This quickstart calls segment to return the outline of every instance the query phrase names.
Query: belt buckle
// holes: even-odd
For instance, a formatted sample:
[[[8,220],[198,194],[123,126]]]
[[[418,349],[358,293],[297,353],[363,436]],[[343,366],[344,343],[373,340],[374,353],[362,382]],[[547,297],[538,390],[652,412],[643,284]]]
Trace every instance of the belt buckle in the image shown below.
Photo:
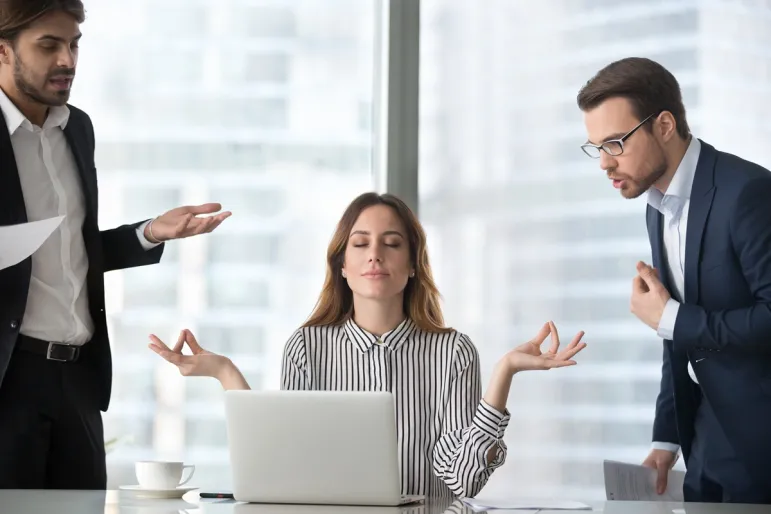
[[[47,360],[62,362],[68,362],[71,360],[73,361],[77,359],[79,348],[75,347],[76,346],[61,344],[62,343],[49,342],[47,350],[46,355]],[[55,347],[56,346],[62,346],[74,348],[75,352],[72,359],[64,359],[53,357],[52,353]]]

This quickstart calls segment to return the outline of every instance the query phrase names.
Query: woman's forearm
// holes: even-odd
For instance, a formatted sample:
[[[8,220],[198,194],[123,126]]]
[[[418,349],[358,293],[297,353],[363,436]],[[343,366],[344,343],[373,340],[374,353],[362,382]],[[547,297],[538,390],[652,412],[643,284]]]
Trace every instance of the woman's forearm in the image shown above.
[[[495,367],[493,372],[487,389],[484,395],[484,401],[489,405],[502,413],[506,410],[506,406],[512,380],[514,373],[508,368],[504,362],[499,362]]]
[[[220,372],[216,378],[217,378],[225,390],[249,390],[250,386],[236,365],[234,364],[228,359]]]

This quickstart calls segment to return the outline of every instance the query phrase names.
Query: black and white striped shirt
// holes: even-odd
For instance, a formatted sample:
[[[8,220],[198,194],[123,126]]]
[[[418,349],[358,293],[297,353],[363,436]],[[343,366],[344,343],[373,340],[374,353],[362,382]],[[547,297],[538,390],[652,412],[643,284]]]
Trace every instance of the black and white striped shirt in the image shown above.
[[[487,482],[493,471],[505,461],[506,446],[502,439],[510,417],[509,411],[501,413],[482,400],[480,363],[476,348],[467,336],[458,332],[432,333],[422,331],[408,318],[396,328],[379,338],[349,320],[342,325],[299,328],[285,345],[282,368],[282,390],[389,391],[395,396],[398,445],[400,453],[402,494],[438,497],[475,496]],[[497,447],[495,459],[488,466],[487,453],[493,447]]]

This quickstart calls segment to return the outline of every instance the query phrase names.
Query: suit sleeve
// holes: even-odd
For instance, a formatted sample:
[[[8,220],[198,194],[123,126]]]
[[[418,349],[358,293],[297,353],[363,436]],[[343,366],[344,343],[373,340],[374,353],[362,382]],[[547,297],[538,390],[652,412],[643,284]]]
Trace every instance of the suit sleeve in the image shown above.
[[[676,423],[676,419],[673,384],[671,368],[670,352],[667,346],[672,343],[668,341],[664,341],[663,349],[662,370],[660,389],[657,399],[653,429],[653,443],[668,443],[672,445],[679,445],[679,441]]]
[[[757,179],[748,183],[740,194],[730,222],[732,242],[745,278],[755,299],[754,304],[741,308],[717,311],[709,311],[698,305],[682,304],[679,309],[674,331],[674,343],[680,351],[698,347],[716,350],[735,348],[768,350],[771,345],[771,176]]]
[[[145,250],[137,236],[137,228],[142,225],[144,221],[130,225],[124,225],[117,228],[100,232],[102,242],[104,270],[108,271],[124,269],[153,264],[160,262],[164,247],[163,243],[149,250]]]

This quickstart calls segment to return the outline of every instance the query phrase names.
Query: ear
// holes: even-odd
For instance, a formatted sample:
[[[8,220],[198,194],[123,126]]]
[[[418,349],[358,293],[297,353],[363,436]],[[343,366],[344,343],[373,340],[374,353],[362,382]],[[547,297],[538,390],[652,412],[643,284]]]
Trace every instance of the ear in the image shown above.
[[[677,124],[673,115],[668,111],[663,111],[659,116],[657,120],[657,131],[664,142],[670,141],[673,137],[677,136]]]
[[[3,65],[8,65],[12,64],[12,60],[13,52],[12,46],[10,42],[6,40],[0,40],[0,63],[5,64]]]

